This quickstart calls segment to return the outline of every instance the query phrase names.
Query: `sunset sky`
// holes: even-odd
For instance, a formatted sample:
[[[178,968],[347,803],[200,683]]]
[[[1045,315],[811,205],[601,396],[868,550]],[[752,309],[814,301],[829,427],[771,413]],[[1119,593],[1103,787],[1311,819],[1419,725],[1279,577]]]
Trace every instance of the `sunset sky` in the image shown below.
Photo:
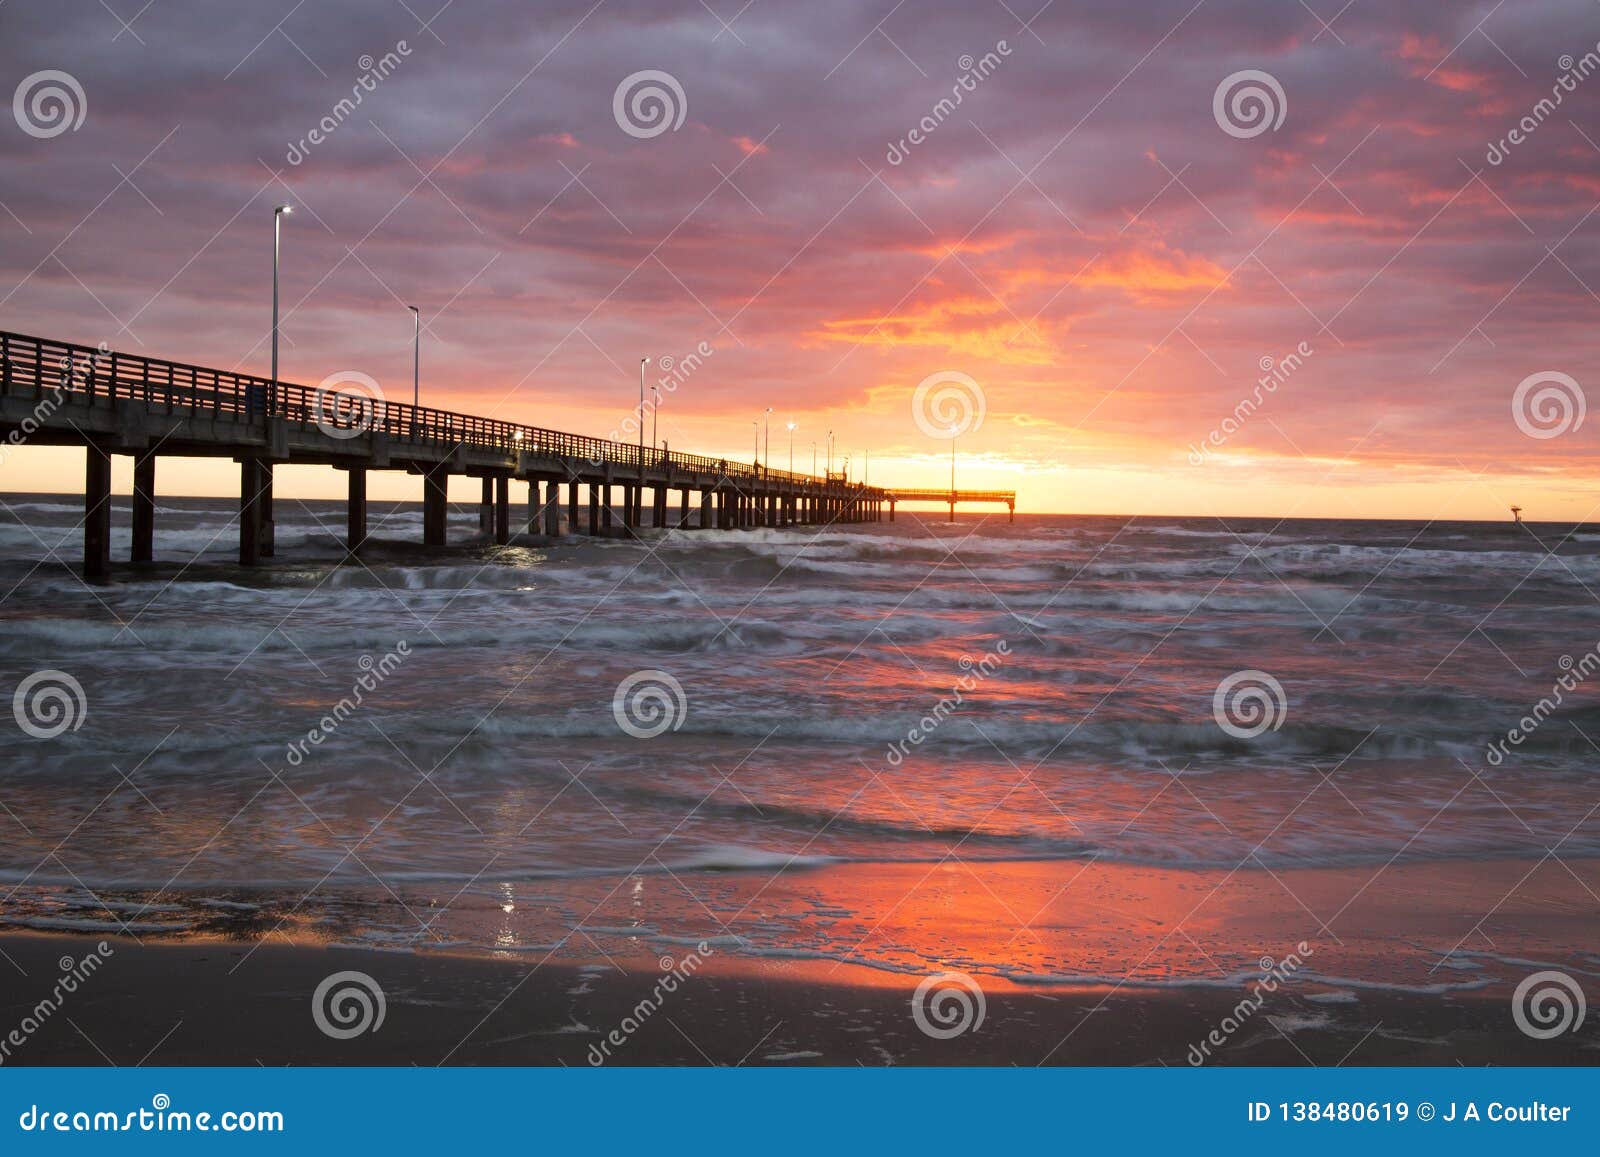
[[[873,482],[936,486],[948,481],[948,446],[914,421],[912,393],[928,375],[955,370],[979,383],[985,420],[958,441],[961,484],[1017,488],[1023,511],[1501,518],[1512,501],[1542,520],[1595,517],[1600,416],[1536,438],[1514,420],[1513,395],[1528,376],[1558,371],[1593,393],[1600,312],[1600,156],[1600,64],[1600,6],[1589,0],[1502,3],[951,0],[781,4],[777,0],[528,4],[430,0],[321,4],[115,0],[63,9],[58,0],[10,0],[0,8],[0,76],[8,94],[42,69],[69,72],[84,92],[82,126],[47,137],[23,131],[21,114],[0,118],[0,328],[261,373],[269,368],[272,206],[295,204],[284,231],[282,377],[307,384],[352,369],[410,400],[412,302],[423,308],[422,395],[432,404],[598,435],[617,429],[636,405],[638,358],[715,350],[662,408],[661,435],[673,448],[748,460],[755,418],[772,406],[772,465],[788,465],[787,421],[794,421],[797,469],[829,430]],[[1267,73],[1283,91],[1277,128],[1225,130],[1213,103],[1220,84],[1243,69]],[[627,132],[614,102],[623,79],[646,69],[668,74],[682,90],[681,125]],[[75,490],[82,454],[25,448],[0,465],[0,490]],[[1311,352],[1200,465],[1190,452],[1255,392],[1263,360]],[[161,490],[228,494],[238,485],[233,464],[162,462]],[[282,472],[279,493],[335,496],[343,478],[311,469]],[[334,109],[390,52],[392,65],[351,110]],[[417,480],[393,474],[374,493],[419,498]]]

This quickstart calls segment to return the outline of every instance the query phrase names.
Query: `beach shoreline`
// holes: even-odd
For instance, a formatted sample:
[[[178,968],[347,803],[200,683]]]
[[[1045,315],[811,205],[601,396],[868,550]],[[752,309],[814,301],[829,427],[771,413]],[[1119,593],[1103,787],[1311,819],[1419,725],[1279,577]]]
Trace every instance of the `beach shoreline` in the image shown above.
[[[869,986],[795,979],[749,967],[699,973],[646,1013],[659,973],[351,949],[217,943],[150,944],[112,941],[113,959],[5,1060],[8,1065],[688,1065],[1193,1065],[1196,1046],[1237,1010],[1242,993],[1231,989],[999,992],[988,995],[982,1023],[947,1040],[921,1032],[911,1011],[916,978]],[[1475,992],[1440,997],[1376,992],[1350,1005],[1318,1005],[1285,990],[1273,996],[1201,1063],[1229,1065],[1567,1065],[1600,1061],[1594,1041],[1576,1033],[1541,1042],[1516,1031],[1503,1000]],[[344,1040],[326,1036],[312,1017],[313,993],[327,977],[351,971],[384,978],[385,1015],[380,1027]],[[99,940],[65,935],[5,934],[0,951],[31,978],[54,978],[59,958],[95,952]],[[22,1021],[31,1007],[28,983],[8,984],[0,1033]]]

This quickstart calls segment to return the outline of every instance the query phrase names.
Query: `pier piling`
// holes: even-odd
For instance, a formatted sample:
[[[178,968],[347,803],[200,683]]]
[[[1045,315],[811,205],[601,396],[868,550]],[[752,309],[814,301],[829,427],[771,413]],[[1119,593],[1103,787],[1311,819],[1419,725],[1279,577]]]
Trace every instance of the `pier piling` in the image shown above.
[[[154,454],[144,454],[135,457],[133,477],[132,506],[132,540],[130,550],[130,561],[134,563],[147,563],[153,561],[153,538],[155,507],[154,495],[156,458]]]
[[[84,545],[84,575],[90,578],[104,578],[110,571],[111,467],[110,455],[102,447],[90,442],[86,447]]]

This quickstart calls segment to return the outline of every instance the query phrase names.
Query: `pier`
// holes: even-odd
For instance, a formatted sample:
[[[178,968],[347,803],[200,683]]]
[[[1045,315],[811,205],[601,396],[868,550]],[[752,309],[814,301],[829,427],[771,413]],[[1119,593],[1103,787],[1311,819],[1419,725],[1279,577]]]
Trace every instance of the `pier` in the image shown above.
[[[896,504],[903,502],[931,502],[948,504],[950,521],[954,521],[957,503],[1004,503],[1008,510],[1008,520],[1014,523],[1016,496],[1016,491],[986,490],[928,489],[889,488],[883,491],[881,501],[888,503],[889,521],[894,522]]]
[[[103,578],[111,569],[111,460],[116,453],[133,458],[131,563],[152,562],[158,460],[168,456],[225,457],[239,463],[238,557],[248,567],[274,555],[273,478],[279,464],[320,465],[347,473],[347,550],[356,556],[368,541],[367,487],[370,470],[398,470],[418,477],[424,509],[423,544],[446,545],[447,482],[454,474],[482,479],[480,526],[498,544],[510,541],[511,482],[527,485],[526,532],[542,536],[631,534],[643,529],[711,530],[881,521],[895,494],[830,473],[821,477],[590,437],[210,368],[0,331],[0,437],[12,443],[84,447],[83,574]],[[900,491],[903,501],[925,492]]]

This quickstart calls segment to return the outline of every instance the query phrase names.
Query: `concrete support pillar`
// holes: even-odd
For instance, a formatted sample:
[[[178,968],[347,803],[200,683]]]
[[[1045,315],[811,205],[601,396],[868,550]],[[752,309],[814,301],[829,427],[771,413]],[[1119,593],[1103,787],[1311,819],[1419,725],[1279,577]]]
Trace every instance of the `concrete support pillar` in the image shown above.
[[[367,470],[363,467],[353,467],[348,472],[347,523],[347,551],[353,555],[358,555],[362,549],[367,536],[368,515],[367,506]]]
[[[86,446],[84,545],[84,560],[83,569],[85,578],[104,578],[110,572],[111,475],[110,454],[92,443]]]
[[[509,543],[509,477],[501,475],[494,478],[494,525],[493,530],[495,544],[502,545]]]
[[[259,564],[261,557],[261,531],[260,500],[263,483],[263,464],[259,459],[247,457],[241,460],[240,510],[239,525],[239,562],[241,566],[253,566]]]
[[[690,520],[690,489],[683,486],[680,490],[680,514],[677,526],[681,529],[688,529]]]
[[[600,485],[591,483],[589,487],[588,506],[588,534],[595,537],[599,532]]]
[[[129,560],[136,563],[153,562],[153,538],[155,507],[155,472],[156,458],[153,453],[135,457],[133,480],[132,507],[132,541]]]
[[[607,531],[611,529],[613,520],[612,507],[612,486],[609,481],[603,484],[603,500],[601,512],[601,523],[602,529]]]
[[[710,529],[713,524],[713,492],[709,489],[701,491],[699,529]]]
[[[652,517],[652,525],[659,530],[667,526],[668,518],[667,513],[669,488],[665,485],[657,485],[654,489],[654,499]]]
[[[558,537],[560,533],[560,482],[553,479],[547,482],[544,511],[545,533],[551,537]],[[532,485],[537,488],[537,481]]]
[[[366,467],[355,467],[347,470],[347,549],[352,554],[359,554],[365,546],[368,534],[368,482]]]
[[[896,505],[895,501],[891,499],[889,503],[889,520],[892,524],[895,520],[895,515]]]
[[[956,504],[953,496],[948,503],[949,511],[949,521],[953,523],[955,520],[955,510]]]
[[[1008,503],[1008,523],[1014,523],[1015,517],[1015,506],[1014,502]]]
[[[568,533],[572,535],[580,534],[579,507],[579,483],[574,479],[569,482],[568,515]]]
[[[423,475],[424,489],[423,533],[425,546],[442,546],[446,544],[447,496],[448,468],[442,463],[429,468]]]
[[[485,476],[482,480],[482,490],[479,511],[479,532],[485,535],[490,534],[493,524],[493,508],[494,502],[493,479]]]

